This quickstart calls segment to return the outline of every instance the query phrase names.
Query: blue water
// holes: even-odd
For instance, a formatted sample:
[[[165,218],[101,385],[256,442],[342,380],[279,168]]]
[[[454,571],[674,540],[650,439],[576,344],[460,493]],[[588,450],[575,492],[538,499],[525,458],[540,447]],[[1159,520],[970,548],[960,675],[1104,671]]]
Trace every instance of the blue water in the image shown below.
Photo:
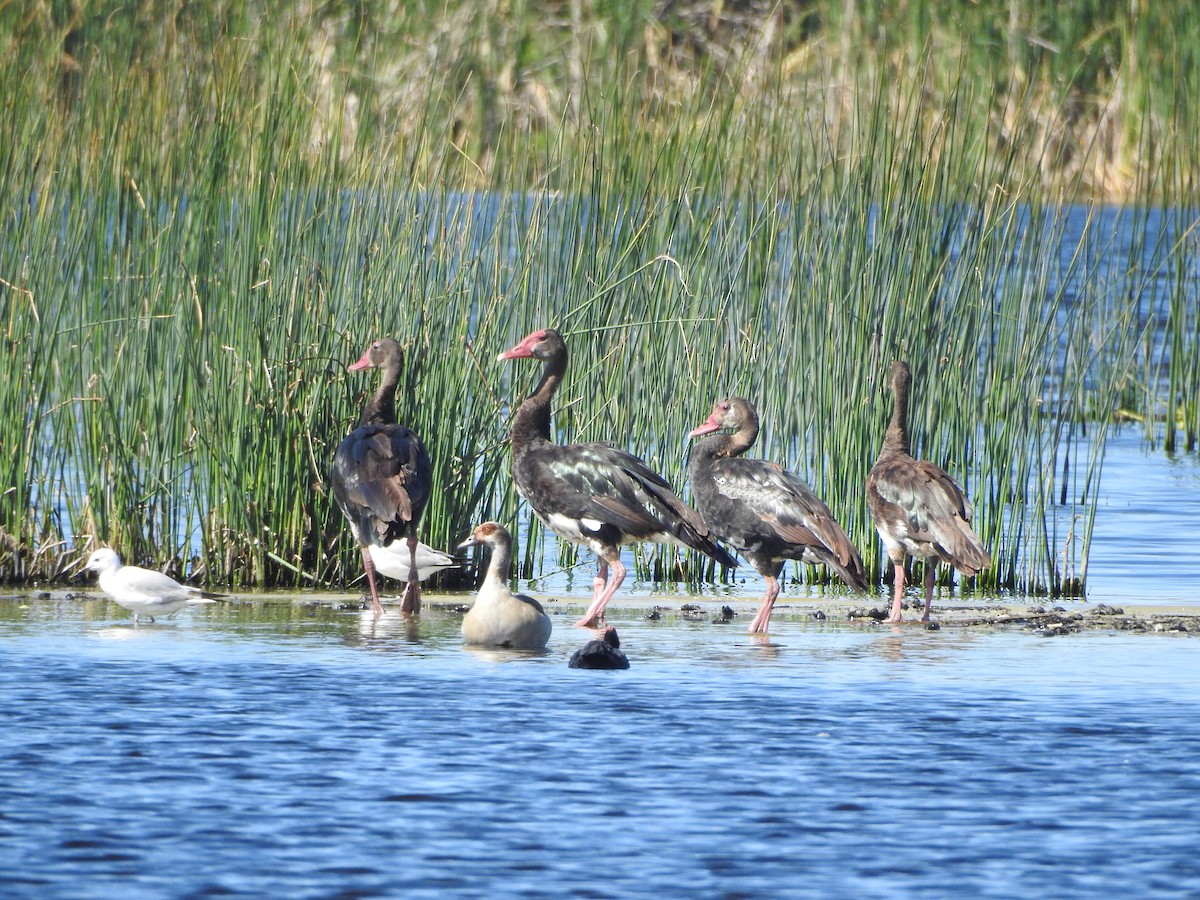
[[[626,673],[568,670],[569,654],[592,635],[570,625],[591,584],[592,562],[537,583],[555,617],[555,634],[544,656],[470,651],[459,644],[457,598],[435,602],[416,623],[336,606],[354,597],[260,594],[139,626],[98,593],[0,596],[0,897],[249,897],[632,896],[1200,896],[1200,634],[1090,632],[1048,639],[1023,629],[887,627],[805,616],[826,598],[819,589],[788,583],[768,641],[747,637],[744,616],[729,625],[712,621],[718,603],[737,599],[745,613],[762,593],[752,572],[690,598],[704,606],[696,620],[681,616],[669,586],[629,583],[612,615],[633,665]],[[1200,514],[1200,460],[1147,451],[1135,430],[1110,437],[1088,578],[1089,600],[1119,605],[1168,604],[1194,608],[1200,597],[1192,524]],[[671,609],[659,622],[643,618],[656,602]],[[995,606],[1015,599],[972,597],[968,603]],[[943,593],[934,610],[962,602]],[[867,605],[884,605],[882,585]]]
[[[1197,523],[1200,519],[1200,456],[1183,454],[1172,457],[1144,446],[1139,430],[1130,428],[1108,437],[1100,488],[1096,500],[1097,508],[1087,580],[1088,599],[1096,602],[1121,603],[1156,603],[1194,606],[1200,603],[1200,567],[1196,566]]]
[[[769,642],[704,618],[649,621],[631,607],[612,615],[633,665],[625,673],[568,670],[567,657],[591,634],[571,627],[569,611],[554,605],[555,632],[546,655],[473,652],[459,645],[457,611],[432,606],[415,624],[283,597],[187,610],[152,626],[133,627],[127,614],[103,599],[0,598],[0,895],[7,897],[161,897],[720,896],[1194,896],[1200,893],[1200,670],[1196,635],[1089,632],[1050,640],[1022,630],[893,628],[781,617]]]

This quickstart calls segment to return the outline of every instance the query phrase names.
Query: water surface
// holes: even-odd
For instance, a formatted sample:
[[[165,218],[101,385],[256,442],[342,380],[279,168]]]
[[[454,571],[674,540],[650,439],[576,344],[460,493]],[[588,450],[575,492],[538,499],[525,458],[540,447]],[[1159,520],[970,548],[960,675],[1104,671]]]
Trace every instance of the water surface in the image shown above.
[[[567,656],[592,634],[572,627],[570,611],[554,605],[555,631],[546,655],[469,651],[460,646],[453,607],[430,607],[416,623],[284,597],[192,609],[152,626],[133,627],[127,614],[107,601],[56,596],[0,599],[0,892],[9,897],[329,896],[910,896],[1193,896],[1200,892],[1195,836],[1200,828],[1200,673],[1195,635],[1090,632],[1051,640],[1020,630],[891,628],[784,614],[769,640],[748,637],[743,627],[671,614],[652,622],[631,606],[612,613],[633,666],[623,673],[569,670]]]
[[[591,560],[536,584],[556,619],[550,648],[542,655],[471,651],[459,644],[460,598],[441,597],[415,622],[339,606],[355,596],[254,594],[141,626],[95,591],[0,596],[0,896],[49,898],[252,897],[629,896],[1200,896],[1200,642],[1200,633],[1137,634],[1095,631],[1047,639],[1025,629],[888,627],[811,614],[847,594],[788,583],[769,640],[743,633],[763,584],[752,572],[684,599],[662,585],[630,583],[611,612],[633,664],[626,672],[582,672],[566,668],[570,653],[593,635],[571,626],[591,584]],[[1135,431],[1110,438],[1089,575],[1089,600],[1127,607],[1170,604],[1195,613],[1194,522],[1200,514],[1200,465],[1145,451]],[[974,597],[969,602],[992,610],[1022,599]],[[722,602],[741,614],[731,625],[713,622]],[[883,607],[887,589],[881,586],[861,603]],[[969,601],[943,593],[935,610]],[[655,604],[667,607],[661,620],[644,618]],[[678,611],[686,599],[702,607],[688,616]]]

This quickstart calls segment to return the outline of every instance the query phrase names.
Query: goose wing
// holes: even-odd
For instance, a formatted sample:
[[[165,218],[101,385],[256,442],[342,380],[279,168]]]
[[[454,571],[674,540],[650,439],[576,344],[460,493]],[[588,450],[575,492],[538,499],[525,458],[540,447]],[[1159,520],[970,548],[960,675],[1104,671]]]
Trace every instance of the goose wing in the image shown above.
[[[361,543],[386,544],[407,533],[409,524],[419,518],[428,499],[431,479],[431,466],[427,452],[419,437],[406,427],[397,425],[366,425],[355,430],[343,440],[335,455],[332,479],[335,498]]]

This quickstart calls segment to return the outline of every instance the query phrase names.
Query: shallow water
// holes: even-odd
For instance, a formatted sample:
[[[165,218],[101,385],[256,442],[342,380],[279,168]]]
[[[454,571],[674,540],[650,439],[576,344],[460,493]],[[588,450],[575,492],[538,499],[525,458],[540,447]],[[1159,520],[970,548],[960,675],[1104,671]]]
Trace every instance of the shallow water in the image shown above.
[[[566,659],[591,633],[571,627],[569,610],[555,608],[555,632],[546,655],[470,651],[459,645],[457,611],[430,606],[417,624],[278,596],[191,610],[136,629],[125,612],[102,599],[0,599],[0,893],[7,897],[328,896],[830,896],[1196,895],[1199,891],[1200,683],[1196,636],[1091,632],[1048,640],[1020,630],[891,628],[780,616],[769,641],[749,638],[742,627],[669,615],[652,622],[630,606],[612,614],[633,665],[624,673],[569,670]]]
[[[1174,457],[1145,448],[1137,429],[1126,429],[1108,438],[1087,579],[1089,600],[1113,603],[1161,603],[1200,605],[1200,568],[1196,565],[1197,541],[1196,523],[1200,520],[1200,456],[1180,454]]]
[[[556,621],[545,655],[471,651],[460,645],[458,597],[431,603],[418,622],[334,606],[352,596],[259,594],[140,626],[98,593],[0,598],[0,897],[329,896],[856,896],[1200,896],[1200,804],[1200,635],[1090,631],[1047,640],[1023,629],[888,627],[809,615],[830,597],[789,583],[768,641],[743,632],[762,585],[751,573],[687,599],[632,582],[611,614],[633,666],[623,673],[568,670],[570,653],[593,635],[571,626],[591,579],[591,562],[538,584]],[[1193,523],[1200,514],[1200,465],[1143,451],[1135,432],[1112,437],[1100,496],[1088,592],[1092,602],[1196,606]],[[730,625],[713,622],[718,604],[733,601],[741,616]],[[676,612],[684,599],[708,600],[694,620]],[[656,622],[643,614],[659,602],[670,610]]]

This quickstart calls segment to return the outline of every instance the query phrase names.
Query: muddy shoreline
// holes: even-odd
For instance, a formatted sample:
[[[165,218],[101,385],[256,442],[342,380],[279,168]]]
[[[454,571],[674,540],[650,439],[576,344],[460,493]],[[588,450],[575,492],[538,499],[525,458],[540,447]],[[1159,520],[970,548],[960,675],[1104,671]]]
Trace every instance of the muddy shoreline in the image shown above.
[[[1077,603],[1069,607],[1057,604],[1019,604],[1007,603],[934,606],[930,623],[919,622],[923,601],[906,601],[904,611],[905,621],[898,623],[883,622],[891,606],[882,604],[870,605],[850,601],[787,603],[776,605],[771,621],[805,621],[879,628],[939,630],[943,628],[962,629],[1024,629],[1046,637],[1060,636],[1087,631],[1200,634],[1200,611],[1182,607],[1145,606]],[[758,607],[756,602],[734,603],[684,601],[676,605],[658,604],[644,612],[647,617],[663,619],[672,616],[697,621],[711,621],[715,624],[749,623]]]
[[[932,623],[919,622],[922,603],[915,597],[905,602],[905,621],[896,625],[883,622],[890,605],[881,599],[850,596],[784,600],[776,604],[773,623],[807,623],[823,627],[831,626],[913,630],[970,629],[1026,630],[1040,636],[1053,637],[1096,631],[1160,634],[1200,635],[1200,607],[1172,605],[1071,602],[1024,602],[951,599],[934,605]],[[609,608],[609,620],[636,618],[664,622],[710,623],[717,626],[747,628],[758,607],[759,599],[705,598],[678,595],[615,597]],[[369,598],[325,590],[321,591],[254,591],[229,594],[231,605],[288,603],[340,610],[368,609]],[[0,603],[30,604],[105,601],[103,593],[90,587],[32,590],[0,590]],[[427,593],[424,597],[427,615],[456,615],[467,610],[474,596],[468,593]],[[557,621],[581,614],[587,604],[582,600],[535,594]],[[398,615],[398,596],[382,596],[386,616]]]

